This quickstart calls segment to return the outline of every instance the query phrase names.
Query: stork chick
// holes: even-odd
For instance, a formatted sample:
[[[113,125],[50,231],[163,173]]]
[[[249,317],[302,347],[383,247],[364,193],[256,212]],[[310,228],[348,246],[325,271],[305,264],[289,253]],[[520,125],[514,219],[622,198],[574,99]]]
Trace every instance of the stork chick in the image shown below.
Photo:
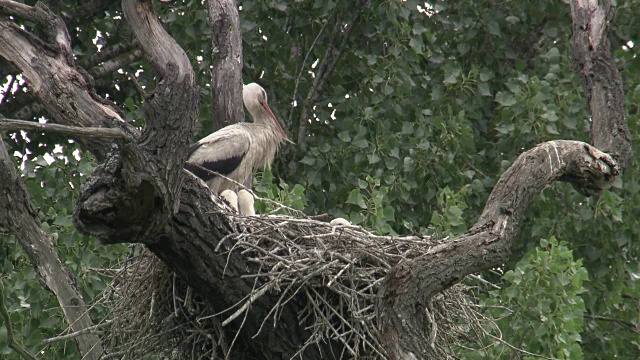
[[[349,221],[343,218],[339,217],[330,221],[330,224],[334,226],[348,226],[352,225]]]
[[[207,136],[190,147],[185,168],[204,181],[215,194],[227,189],[237,190],[238,186],[234,183],[212,173],[215,172],[225,176],[239,183],[243,183],[254,168],[270,166],[281,143],[288,139],[286,134],[278,122],[267,103],[267,95],[264,89],[256,83],[252,83],[243,87],[243,103],[253,119],[253,123],[238,123],[227,126]]]
[[[226,200],[233,209],[237,212],[238,210],[238,198],[237,194],[233,191],[228,189],[223,191],[219,195]]]
[[[252,194],[248,191],[243,189],[237,193],[239,213],[246,216],[255,216],[256,214],[254,206],[254,198]]]

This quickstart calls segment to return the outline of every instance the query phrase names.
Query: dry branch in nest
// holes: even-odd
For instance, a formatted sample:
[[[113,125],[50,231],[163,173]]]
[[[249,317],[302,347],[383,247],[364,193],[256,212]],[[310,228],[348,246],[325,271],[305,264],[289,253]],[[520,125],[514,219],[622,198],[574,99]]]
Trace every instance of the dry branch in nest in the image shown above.
[[[230,252],[239,252],[259,270],[242,276],[254,280],[254,289],[243,301],[228,309],[214,309],[173,274],[164,264],[148,251],[143,251],[129,263],[118,278],[119,284],[114,291],[111,309],[114,316],[111,339],[133,359],[152,352],[161,352],[173,358],[225,358],[233,348],[235,338],[222,330],[234,319],[242,319],[253,303],[262,296],[276,296],[279,300],[263,320],[260,331],[265,331],[279,321],[281,311],[293,297],[306,305],[298,316],[300,321],[305,323],[312,333],[298,353],[302,354],[306,347],[330,340],[344,344],[343,358],[386,358],[379,336],[376,323],[376,298],[379,286],[388,271],[400,261],[417,257],[439,243],[431,237],[415,236],[405,237],[377,236],[357,226],[336,226],[306,218],[278,215],[244,217],[233,213],[227,213],[235,231],[221,241],[218,249],[224,257],[223,248],[231,248]],[[431,346],[447,358],[453,345],[471,333],[482,333],[476,312],[469,300],[466,286],[459,283],[435,297],[425,311],[429,320],[425,331],[431,335]]]

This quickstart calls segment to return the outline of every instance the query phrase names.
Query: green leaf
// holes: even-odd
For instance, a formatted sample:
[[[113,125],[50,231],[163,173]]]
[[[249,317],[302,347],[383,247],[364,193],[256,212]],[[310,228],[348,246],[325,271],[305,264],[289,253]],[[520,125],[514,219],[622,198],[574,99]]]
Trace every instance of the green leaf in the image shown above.
[[[342,141],[346,143],[350,142],[351,141],[351,137],[347,131],[343,131],[338,134],[338,138]]]
[[[415,22],[412,29],[413,34],[418,35],[420,35],[427,31],[426,27],[420,22]]]
[[[558,135],[560,134],[557,129],[555,125],[555,124],[550,123],[552,124],[547,124],[545,127],[545,129],[549,134]]]
[[[557,47],[553,47],[549,49],[545,55],[546,58],[551,61],[558,61],[560,57],[560,52],[558,48]]]
[[[60,215],[55,218],[54,224],[60,226],[70,227],[73,226],[73,221],[71,216],[65,215]]]
[[[497,102],[502,106],[504,107],[508,107],[512,106],[516,104],[516,100],[513,94],[512,94],[508,92],[498,91],[496,95],[495,100]]]
[[[498,23],[495,20],[491,19],[486,23],[489,34],[496,36],[501,36],[500,28]]]
[[[492,94],[490,90],[489,85],[485,83],[478,83],[478,90],[481,96],[492,96]]]
[[[349,194],[348,198],[346,202],[346,203],[356,205],[363,209],[366,208],[366,204],[362,195],[358,189],[353,189]]]
[[[505,19],[507,22],[513,25],[517,24],[520,20],[518,17],[514,16],[507,16]]]
[[[424,44],[421,36],[412,36],[409,42],[409,46],[418,54],[423,54],[424,50]]]
[[[369,146],[369,142],[365,139],[359,139],[352,142],[353,145],[361,149],[364,149],[368,147]]]
[[[456,84],[461,73],[461,69],[458,67],[449,67],[445,72],[443,83],[448,84]]]
[[[410,172],[414,170],[415,162],[411,157],[405,157],[403,160],[403,170],[406,172]]]
[[[315,158],[308,154],[300,160],[300,163],[306,164],[307,165],[312,166],[315,164],[316,160]]]

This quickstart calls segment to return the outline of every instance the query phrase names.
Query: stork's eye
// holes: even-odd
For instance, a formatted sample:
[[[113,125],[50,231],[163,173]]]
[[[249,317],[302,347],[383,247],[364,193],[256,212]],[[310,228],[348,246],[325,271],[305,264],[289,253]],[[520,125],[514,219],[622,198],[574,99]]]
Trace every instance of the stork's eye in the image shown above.
[[[267,98],[266,91],[262,90],[263,99],[266,101]]]

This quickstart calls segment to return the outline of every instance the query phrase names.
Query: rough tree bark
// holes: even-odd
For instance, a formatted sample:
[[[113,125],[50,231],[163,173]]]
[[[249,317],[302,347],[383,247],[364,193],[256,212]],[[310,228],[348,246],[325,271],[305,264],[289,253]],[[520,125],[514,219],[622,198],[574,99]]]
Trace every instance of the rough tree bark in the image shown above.
[[[590,139],[591,144],[612,155],[618,162],[623,171],[630,165],[632,154],[630,135],[625,117],[626,113],[624,103],[625,99],[621,77],[614,60],[611,56],[610,44],[608,38],[608,29],[615,13],[615,1],[602,1],[574,0],[570,2],[573,24],[574,37],[573,50],[573,60],[578,76],[581,80],[592,116]]]
[[[212,62],[211,87],[212,98],[213,132],[226,126],[244,121],[243,88],[242,69],[243,65],[242,36],[238,9],[235,0],[219,0],[217,1],[207,1],[208,21],[212,31],[212,51],[211,58]],[[251,188],[252,176],[251,173],[243,183],[247,188]]]
[[[243,61],[242,50],[242,42],[238,9],[235,0],[221,0],[217,1],[208,1],[207,5],[209,20],[212,32],[212,78],[211,87],[212,97],[213,131],[235,123],[244,121],[244,112],[242,96],[243,87],[242,72]]]
[[[8,20],[0,20],[0,55],[24,72],[30,84],[56,122],[66,125],[120,127],[129,140],[112,143],[101,140],[83,141],[84,145],[104,160],[84,186],[76,208],[75,221],[78,230],[96,237],[105,243],[137,242],[144,244],[193,287],[200,290],[216,308],[226,309],[242,300],[254,288],[253,280],[243,279],[241,275],[255,272],[253,266],[238,251],[225,256],[230,245],[223,243],[219,252],[215,249],[230,230],[229,220],[218,211],[217,200],[212,201],[208,190],[203,184],[181,169],[198,117],[198,93],[193,80],[193,72],[183,52],[155,18],[149,0],[123,0],[125,16],[158,78],[157,88],[145,103],[146,129],[140,134],[122,122],[116,109],[93,96],[85,75],[74,71],[68,37],[60,20],[40,6],[30,7],[9,1],[0,1],[0,11],[32,20],[41,26],[52,26],[57,36],[45,39],[56,46],[28,40],[34,37]],[[479,221],[469,232],[430,249],[414,259],[397,265],[384,281],[379,298],[379,320],[383,341],[389,356],[394,359],[421,359],[434,358],[428,335],[422,325],[425,319],[424,309],[433,295],[461,280],[465,275],[494,267],[505,262],[525,209],[543,187],[554,181],[569,181],[583,193],[592,194],[609,187],[621,169],[612,157],[585,143],[569,141],[556,141],[542,144],[523,154],[502,177],[494,189]],[[276,359],[290,358],[301,346],[309,333],[296,317],[301,302],[294,298],[285,309],[276,328],[252,338],[279,295],[275,293],[264,295],[253,303],[240,334],[241,346],[236,347],[240,357]],[[342,352],[338,344],[328,343],[316,348],[309,347],[302,355],[307,359],[318,359]],[[602,121],[606,111],[592,108],[594,123]],[[630,161],[626,151],[619,150],[617,159],[627,167]],[[233,335],[240,325],[238,318],[224,330]],[[628,141],[627,135],[610,142],[614,152],[618,142]],[[622,93],[612,92],[601,96],[615,97]],[[579,9],[586,5],[582,2],[576,2]],[[593,34],[605,34],[604,30]]]

